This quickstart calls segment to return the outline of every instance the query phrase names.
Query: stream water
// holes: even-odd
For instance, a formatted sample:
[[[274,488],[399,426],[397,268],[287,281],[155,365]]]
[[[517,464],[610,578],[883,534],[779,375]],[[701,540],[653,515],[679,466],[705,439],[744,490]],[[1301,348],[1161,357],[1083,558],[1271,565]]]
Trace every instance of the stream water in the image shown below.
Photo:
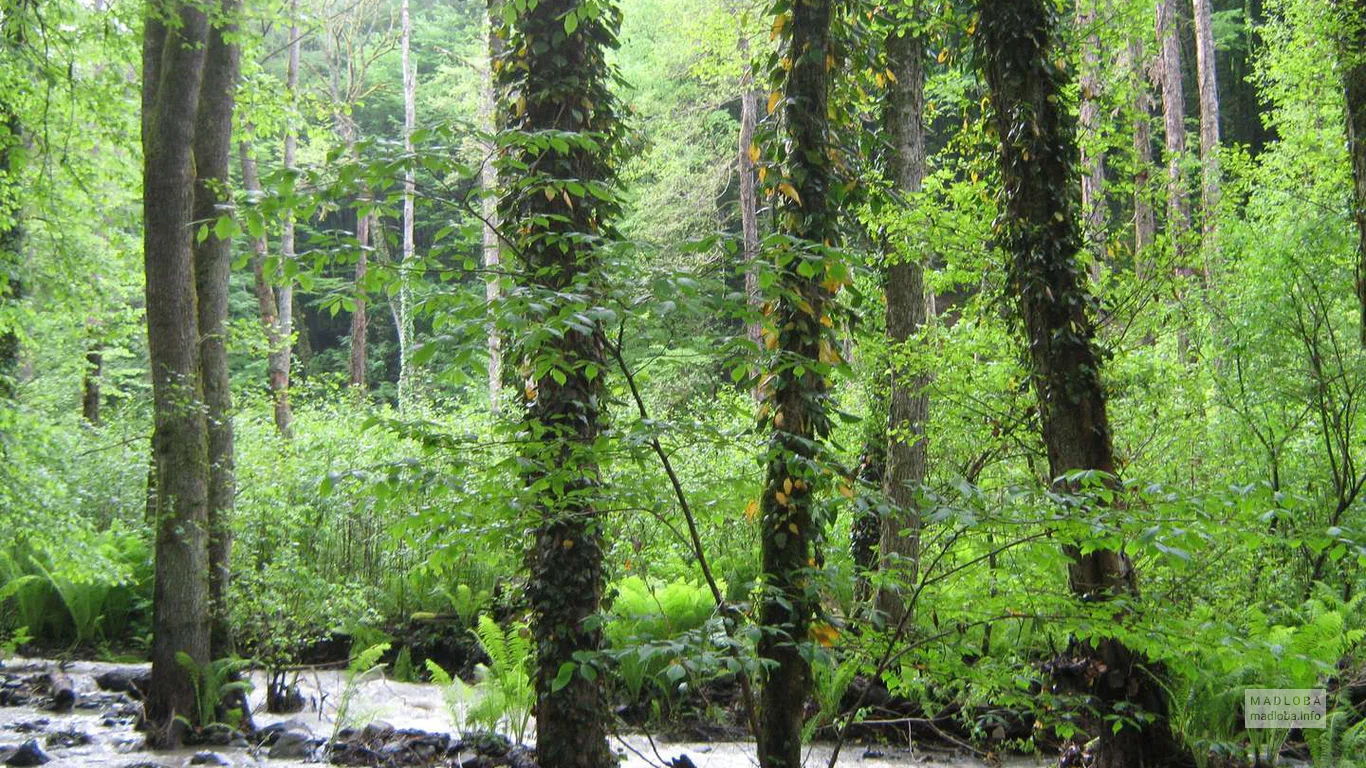
[[[78,694],[78,704],[71,713],[57,714],[32,705],[0,707],[0,764],[4,763],[6,751],[35,738],[51,758],[48,768],[129,768],[140,764],[176,768],[188,767],[198,751],[211,750],[234,768],[306,765],[309,761],[270,759],[264,749],[223,747],[151,752],[143,749],[143,736],[134,730],[128,717],[108,717],[112,704],[93,679],[106,671],[130,666],[76,661],[66,669]],[[358,683],[345,713],[346,724],[360,725],[380,720],[400,729],[415,729],[437,733],[452,733],[454,723],[438,686],[404,683],[377,677]],[[622,768],[657,768],[684,754],[698,768],[747,768],[758,765],[751,742],[680,743],[664,741],[641,734],[630,734],[613,739],[613,748],[623,755]],[[265,681],[258,672],[253,678],[253,719],[258,728],[291,720],[291,728],[306,730],[319,738],[332,737],[345,684],[342,673],[334,669],[302,672],[298,684],[307,704],[303,712],[292,715],[271,715],[264,712]],[[985,762],[972,756],[884,745],[873,748],[849,743],[841,753],[839,765],[884,768],[927,765],[966,768],[1003,765],[1021,768],[1057,762],[1043,759],[1009,758],[1004,762]],[[43,674],[52,664],[46,660],[18,658],[3,661],[0,672],[23,677]],[[807,766],[826,766],[831,747],[817,744],[808,751]],[[60,746],[64,739],[52,735],[72,733],[88,735],[90,743]]]

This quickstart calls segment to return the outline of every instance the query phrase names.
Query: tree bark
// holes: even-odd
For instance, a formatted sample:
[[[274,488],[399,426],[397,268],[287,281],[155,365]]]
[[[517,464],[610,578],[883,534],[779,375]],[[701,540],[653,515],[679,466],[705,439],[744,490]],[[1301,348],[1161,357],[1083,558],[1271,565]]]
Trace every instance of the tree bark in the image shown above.
[[[501,244],[499,238],[498,186],[496,157],[497,151],[496,142],[492,141],[485,144],[485,157],[480,176],[483,193],[482,203],[483,225],[483,266],[488,272],[485,282],[485,292],[489,316],[486,328],[489,358],[488,375],[488,392],[491,414],[501,414],[501,394],[503,386],[503,362],[502,337],[496,320],[501,280],[499,273]],[[489,62],[499,61],[504,54],[504,41],[497,32],[501,23],[501,0],[488,0],[489,31],[488,36]],[[481,123],[491,135],[504,129],[496,115],[495,92],[496,74],[490,69],[484,92],[482,107]]]
[[[415,254],[414,230],[415,166],[411,164],[404,170],[402,240],[399,275],[400,283],[395,305],[395,315],[399,358],[398,405],[403,410],[411,393],[410,347],[412,343],[413,331],[408,269]],[[415,128],[416,71],[411,55],[412,30],[409,1],[401,0],[401,51],[404,100],[404,125],[403,132],[405,153],[411,157],[413,152],[412,138]]]
[[[1197,76],[1200,106],[1200,145],[1202,176],[1202,231],[1207,241],[1213,235],[1217,221],[1217,210],[1220,192],[1220,170],[1218,153],[1220,141],[1219,114],[1219,102],[1216,73],[1216,55],[1212,31],[1212,15],[1211,0],[1193,0],[1194,24],[1196,34]]]
[[[368,320],[367,315],[367,301],[364,289],[364,283],[368,267],[368,253],[371,234],[372,214],[367,211],[358,211],[356,233],[358,247],[354,278],[355,294],[350,326],[349,382],[351,387],[364,391],[366,387],[367,345]]]
[[[98,342],[93,342],[86,353],[86,364],[82,384],[82,418],[89,424],[93,426],[101,426],[101,385],[103,361],[103,345]]]
[[[197,296],[201,367],[207,421],[209,470],[208,481],[209,582],[212,629],[211,658],[223,658],[235,654],[226,591],[230,580],[231,518],[236,490],[231,385],[226,343],[232,255],[232,240],[217,237],[212,223],[229,211],[232,205],[230,168],[233,117],[241,48],[235,41],[240,0],[222,0],[223,19],[210,28],[194,136],[193,161],[197,176],[195,183],[194,220],[209,227],[208,236],[194,246],[194,269]]]
[[[24,127],[18,111],[18,105],[11,100],[16,94],[0,93],[0,309],[14,306],[23,298],[22,263],[23,234],[19,175],[22,169],[22,149],[24,141]],[[9,325],[10,320],[0,314],[0,399],[14,396],[13,380],[17,371],[20,348],[20,337],[17,329]],[[0,21],[0,49],[8,57],[17,57],[24,38],[21,17],[8,12]]]
[[[1156,240],[1156,218],[1152,203],[1151,178],[1153,164],[1151,116],[1152,102],[1147,73],[1148,65],[1141,38],[1136,36],[1129,38],[1128,55],[1134,99],[1133,106],[1133,131],[1134,173],[1133,179],[1134,241],[1135,272],[1140,279],[1150,276],[1152,269],[1150,249]]]
[[[1191,216],[1188,191],[1183,168],[1186,145],[1184,88],[1182,80],[1182,69],[1177,0],[1162,0],[1158,6],[1157,36],[1161,47],[1159,66],[1163,105],[1163,116],[1168,183],[1168,204],[1166,234],[1172,246],[1177,268],[1183,268],[1186,263],[1187,240],[1191,225]]]
[[[286,172],[296,171],[298,127],[298,85],[300,65],[301,33],[298,25],[299,13],[299,0],[290,0],[289,12],[290,20],[286,75],[286,95],[288,114],[283,139],[282,163]],[[273,361],[283,375],[283,386],[277,391],[277,430],[279,426],[280,392],[287,392],[290,385],[295,326],[294,293],[293,279],[282,270],[281,277],[276,295],[277,307],[276,316],[280,334],[280,343],[277,360]],[[281,241],[281,265],[294,262],[296,255],[295,221],[292,211],[287,211],[282,222]],[[285,399],[285,407],[292,423],[292,414]]]
[[[252,254],[250,258],[250,266],[253,273],[253,285],[264,332],[268,344],[267,383],[272,396],[274,422],[278,433],[287,440],[292,438],[292,411],[289,399],[289,340],[285,335],[278,318],[279,304],[271,282],[266,274],[265,266],[269,253],[266,235],[251,238]],[[240,161],[243,185],[250,195],[259,196],[262,192],[257,165],[250,142],[243,140],[239,146]]]
[[[739,202],[742,230],[741,251],[744,268],[745,291],[750,309],[757,314],[762,303],[755,265],[759,255],[755,158],[757,154],[755,140],[758,115],[758,95],[754,89],[750,67],[749,41],[742,31],[738,45],[743,71],[740,83],[740,123],[737,158],[739,182]],[[756,319],[747,325],[747,336],[757,345],[762,343],[762,324]]]
[[[907,371],[898,361],[899,354],[920,331],[926,319],[923,255],[890,245],[886,257],[886,324],[892,373],[889,388],[888,444],[884,488],[891,509],[880,522],[880,571],[896,575],[901,584],[912,584],[918,574],[920,517],[918,495],[928,472],[926,434],[929,413],[928,380],[924,373]],[[886,41],[887,64],[894,77],[889,83],[884,122],[892,150],[888,158],[888,171],[895,191],[910,196],[920,192],[926,172],[926,157],[924,123],[924,42],[918,35],[890,33]],[[877,610],[885,614],[889,627],[900,623],[908,607],[900,590],[883,588],[876,597]]]
[[[1105,173],[1102,139],[1101,65],[1102,45],[1098,28],[1099,20],[1100,0],[1077,0],[1077,24],[1084,34],[1081,59],[1079,112],[1082,177],[1081,182],[1083,233],[1085,245],[1092,255],[1093,277],[1098,279],[1105,255],[1106,228]]]
[[[777,354],[770,358],[762,410],[772,427],[766,454],[766,478],[760,502],[763,588],[759,610],[761,634],[757,652],[768,670],[760,701],[758,756],[762,768],[799,768],[803,714],[812,683],[809,657],[804,651],[818,597],[807,572],[816,564],[818,541],[812,493],[820,484],[815,462],[818,441],[829,433],[829,420],[825,409],[826,387],[821,369],[834,353],[821,322],[831,292],[823,284],[823,270],[804,277],[792,261],[776,264],[780,289],[765,324],[765,334]],[[828,154],[828,89],[832,3],[826,0],[796,3],[784,28],[784,51],[792,63],[786,74],[782,119],[786,161],[784,171],[791,193],[780,186],[775,207],[780,216],[780,231],[804,243],[820,245],[836,242],[835,215],[827,199],[833,179]]]
[[[1358,233],[1356,272],[1356,288],[1361,314],[1361,344],[1366,347],[1366,0],[1339,0],[1339,7],[1342,17],[1339,27],[1339,52],[1343,73],[1346,107],[1346,128],[1353,180],[1352,208]]]
[[[1004,208],[996,234],[1009,259],[1008,286],[1015,295],[1027,338],[1032,382],[1037,395],[1050,472],[1055,479],[1075,470],[1115,471],[1114,457],[1090,309],[1094,304],[1076,257],[1082,247],[1074,195],[1077,156],[1075,124],[1062,98],[1068,77],[1057,64],[1058,14],[1047,0],[979,0],[980,32],[978,42],[999,148]],[[1095,675],[1088,677],[1088,689],[1100,712],[1083,718],[1087,736],[1098,739],[1094,765],[1108,767],[1170,764],[1176,753],[1166,725],[1165,695],[1160,686],[1139,668],[1145,660],[1111,637],[1084,647]],[[1063,549],[1069,560],[1069,588],[1083,601],[1100,601],[1137,593],[1132,564],[1122,552],[1105,549],[1084,553],[1071,544]],[[1159,718],[1141,732],[1128,726],[1115,733],[1102,715],[1139,708]]]
[[[143,80],[144,238],[148,339],[154,398],[153,450],[156,464],[154,515],[156,531],[153,622],[152,677],[144,711],[159,746],[178,746],[185,730],[175,716],[194,716],[195,688],[188,672],[175,660],[178,653],[187,653],[196,664],[207,663],[210,651],[208,569],[208,435],[203,409],[193,250],[194,132],[209,27],[204,12],[194,5],[165,0],[148,5],[144,35]]]
[[[523,394],[523,431],[533,437],[521,445],[519,463],[533,525],[532,542],[526,554],[531,626],[537,649],[535,677],[538,762],[544,768],[606,768],[616,763],[607,742],[608,707],[600,677],[575,672],[562,687],[554,685],[562,666],[602,647],[601,631],[596,624],[604,589],[603,519],[597,505],[600,483],[596,446],[603,430],[605,352],[603,330],[580,310],[581,320],[565,323],[577,294],[593,305],[600,290],[598,240],[615,235],[607,222],[619,207],[592,194],[572,194],[562,185],[565,178],[608,190],[615,179],[610,154],[622,135],[605,54],[614,37],[620,13],[609,3],[588,4],[580,0],[544,0],[518,8],[509,26],[496,22],[495,42],[505,45],[494,66],[499,88],[498,120],[508,132],[507,167],[525,170],[500,176],[504,188],[498,216],[525,281],[518,293],[529,329],[517,341],[516,356],[530,371]],[[538,151],[524,138],[549,131],[601,136],[595,146],[575,139]]]

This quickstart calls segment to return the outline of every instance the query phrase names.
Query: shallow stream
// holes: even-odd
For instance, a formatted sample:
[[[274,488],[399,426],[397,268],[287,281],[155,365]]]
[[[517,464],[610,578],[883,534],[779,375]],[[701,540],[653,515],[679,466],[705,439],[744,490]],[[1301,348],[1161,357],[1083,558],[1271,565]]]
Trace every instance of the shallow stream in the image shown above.
[[[97,662],[75,662],[66,668],[79,697],[73,712],[61,714],[40,709],[41,700],[22,706],[0,707],[0,764],[4,764],[5,752],[35,738],[52,759],[47,768],[125,768],[148,764],[170,768],[185,768],[199,751],[212,751],[234,768],[315,765],[303,759],[285,760],[267,758],[264,748],[219,747],[153,752],[142,749],[143,740],[128,717],[109,716],[117,706],[110,694],[100,691],[93,678],[107,671],[131,667]],[[380,720],[398,728],[450,734],[454,729],[452,717],[437,685],[403,683],[379,677],[359,682],[344,719],[355,727]],[[641,734],[629,734],[613,739],[613,749],[623,755],[623,768],[658,768],[685,754],[697,768],[749,768],[758,764],[752,742],[668,742]],[[299,687],[307,703],[303,712],[292,715],[271,715],[264,712],[265,679],[258,673],[253,676],[254,690],[250,698],[257,728],[293,720],[291,728],[307,730],[317,738],[332,737],[345,682],[339,670],[313,670],[300,673]],[[958,768],[1004,765],[1019,768],[1047,765],[1056,761],[1015,758],[989,763],[969,755],[883,745],[873,748],[850,743],[843,748],[838,765],[883,768],[906,766],[942,766]],[[46,660],[20,658],[4,660],[0,673],[25,677],[43,674],[53,663]],[[817,744],[809,750],[807,765],[817,768],[826,766],[831,747]],[[73,733],[89,736],[89,743],[62,747],[60,735]]]

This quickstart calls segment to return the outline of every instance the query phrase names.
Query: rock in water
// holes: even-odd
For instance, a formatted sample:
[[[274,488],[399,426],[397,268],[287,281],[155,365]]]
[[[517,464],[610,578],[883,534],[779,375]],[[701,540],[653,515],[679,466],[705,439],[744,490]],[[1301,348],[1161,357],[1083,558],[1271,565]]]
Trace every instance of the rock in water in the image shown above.
[[[116,668],[96,676],[95,681],[102,690],[129,694],[132,698],[140,699],[150,683],[150,670],[139,668]]]
[[[313,739],[310,734],[299,731],[286,731],[279,736],[268,752],[268,757],[272,759],[305,759],[311,757],[314,747]]]
[[[225,757],[215,752],[209,751],[203,751],[195,754],[188,763],[192,765],[227,766],[232,766],[232,762]]]
[[[6,760],[5,765],[17,768],[26,768],[32,766],[38,766],[48,763],[51,759],[42,749],[36,740],[30,739],[22,744],[19,749]]]

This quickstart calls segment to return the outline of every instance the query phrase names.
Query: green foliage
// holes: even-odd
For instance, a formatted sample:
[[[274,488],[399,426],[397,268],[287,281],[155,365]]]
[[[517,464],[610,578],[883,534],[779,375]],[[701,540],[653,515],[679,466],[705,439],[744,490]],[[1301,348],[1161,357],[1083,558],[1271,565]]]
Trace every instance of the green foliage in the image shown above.
[[[470,708],[477,695],[476,688],[465,685],[463,681],[450,675],[432,659],[426,659],[425,664],[433,684],[442,689],[443,699],[451,716],[455,733],[461,734],[465,732],[470,721],[469,716]]]
[[[478,680],[473,692],[474,700],[465,711],[467,721],[473,726],[491,731],[503,730],[516,743],[523,743],[528,732],[535,695],[530,676],[530,666],[533,660],[531,638],[525,623],[514,623],[505,630],[487,615],[481,615],[473,631],[490,660],[488,665],[479,665],[476,670]]]
[[[329,748],[337,742],[338,736],[343,729],[355,727],[366,715],[352,710],[361,685],[381,672],[384,666],[380,660],[391,648],[391,643],[381,642],[352,653],[344,673],[342,690],[339,694],[334,717],[332,737],[328,740]]]
[[[184,651],[176,653],[175,660],[191,679],[195,691],[196,719],[189,724],[198,730],[221,721],[235,728],[246,714],[239,708],[224,708],[229,699],[245,701],[245,696],[251,692],[252,686],[248,680],[239,679],[241,673],[249,669],[251,661],[233,658],[215,659],[200,665]]]

